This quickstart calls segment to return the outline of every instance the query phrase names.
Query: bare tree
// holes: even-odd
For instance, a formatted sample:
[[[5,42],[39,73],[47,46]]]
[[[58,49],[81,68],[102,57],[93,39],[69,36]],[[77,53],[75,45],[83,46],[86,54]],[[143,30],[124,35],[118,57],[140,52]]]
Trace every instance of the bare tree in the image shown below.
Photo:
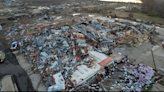
[[[164,0],[141,0],[142,2],[142,11],[147,14],[150,15],[162,17],[164,17]]]

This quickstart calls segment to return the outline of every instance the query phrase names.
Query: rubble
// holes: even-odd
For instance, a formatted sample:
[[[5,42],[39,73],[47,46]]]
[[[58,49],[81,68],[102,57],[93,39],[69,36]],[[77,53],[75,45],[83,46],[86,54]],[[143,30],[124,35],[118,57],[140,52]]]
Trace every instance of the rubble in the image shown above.
[[[130,91],[141,91],[143,87],[147,87],[150,86],[151,83],[153,83],[152,77],[154,76],[155,71],[149,66],[148,66],[141,64],[137,64],[139,65],[135,65],[125,66],[123,70],[125,73],[125,81],[129,80],[128,81],[129,81],[126,85],[125,90]],[[126,74],[128,73],[132,75],[130,75]],[[128,78],[129,78],[131,79],[128,80]]]
[[[15,50],[18,46],[18,42],[16,41],[14,42],[13,42],[10,48],[11,50]]]
[[[153,77],[154,77],[156,72],[149,66],[148,66],[141,64],[135,65],[129,64],[131,65],[126,65],[126,63],[128,63],[129,62],[128,57],[126,57],[121,60],[124,61],[124,63],[125,63],[122,69],[118,71],[120,71],[124,74],[120,75],[119,76],[119,80],[115,81],[114,84],[113,83],[110,87],[109,85],[110,89],[111,92],[114,88],[116,88],[117,87],[121,89],[120,92],[121,90],[124,91],[142,91],[143,88],[147,89],[149,87],[153,84],[155,84],[155,80],[154,82]],[[115,73],[115,69],[117,69],[116,66],[113,70]]]
[[[1,25],[0,26],[0,31],[4,30],[3,29]]]
[[[113,52],[113,48],[118,47],[122,45],[139,46],[144,42],[148,42],[152,33],[155,33],[155,28],[148,28],[143,25],[133,25],[130,23],[115,22],[111,22],[107,20],[105,21],[97,19],[87,18],[82,18],[76,25],[70,26],[64,26],[58,29],[46,29],[41,23],[37,25],[42,25],[41,27],[30,29],[33,30],[31,34],[25,35],[25,32],[28,32],[27,26],[35,25],[37,24],[18,24],[14,30],[9,31],[5,33],[5,38],[12,38],[17,41],[12,43],[11,49],[15,49],[19,47],[20,53],[24,53],[25,56],[29,59],[29,63],[32,63],[31,69],[36,73],[41,74],[42,80],[45,84],[49,91],[59,91],[64,90],[68,91],[78,89],[82,85],[90,85],[88,89],[96,91],[106,90],[101,86],[101,82],[107,79],[111,75],[106,75],[106,71],[103,67],[113,65],[114,67],[109,72],[114,75],[114,71],[117,67],[117,63],[122,62],[122,63],[129,62],[127,56],[124,59],[121,55],[119,58],[115,57],[109,57]],[[128,89],[133,90],[140,90],[141,87],[137,88],[131,85],[131,88],[123,88],[122,90]],[[154,72],[152,71],[149,75],[150,77],[145,77],[150,79]],[[128,71],[125,71],[125,75],[127,75]],[[20,37],[16,35],[21,34]],[[150,69],[150,67],[143,69]],[[143,81],[141,78],[139,81]],[[46,19],[48,17],[45,15]],[[144,79],[144,84],[146,81]],[[148,71],[146,70],[141,72]],[[62,7],[57,7],[60,8]],[[135,72],[130,72],[133,73]],[[132,84],[127,84],[130,85]]]
[[[49,87],[48,91],[58,91],[66,89],[65,88],[65,81],[61,73],[57,73],[52,76],[52,77],[55,85]]]

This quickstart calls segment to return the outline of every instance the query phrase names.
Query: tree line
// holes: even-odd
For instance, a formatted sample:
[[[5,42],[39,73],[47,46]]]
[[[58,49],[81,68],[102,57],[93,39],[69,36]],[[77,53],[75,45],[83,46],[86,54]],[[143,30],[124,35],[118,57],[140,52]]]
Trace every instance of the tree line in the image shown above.
[[[151,16],[156,16],[164,18],[164,0],[141,0],[142,2],[142,12],[147,14]]]

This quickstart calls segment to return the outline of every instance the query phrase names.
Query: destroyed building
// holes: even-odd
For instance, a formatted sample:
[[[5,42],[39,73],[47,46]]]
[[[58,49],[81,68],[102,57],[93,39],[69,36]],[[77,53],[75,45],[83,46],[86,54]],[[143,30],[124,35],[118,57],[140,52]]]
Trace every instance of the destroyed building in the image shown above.
[[[16,29],[22,31],[12,31],[5,33],[5,38],[11,37],[17,39],[16,45],[20,45],[12,48],[13,49],[20,48],[20,52],[25,54],[24,55],[28,58],[30,63],[32,64],[31,69],[36,73],[41,74],[43,82],[46,86],[49,91],[73,90],[78,87],[82,85],[92,78],[94,75],[98,75],[109,76],[104,74],[106,73],[105,66],[116,65],[116,61],[120,62],[123,58],[115,60],[116,58],[111,55],[113,53],[112,51],[115,47],[119,47],[123,45],[134,46],[136,47],[141,45],[144,42],[150,41],[151,35],[156,33],[155,28],[149,28],[143,25],[134,25],[130,23],[120,22],[112,22],[108,20],[104,20],[89,18],[82,18],[76,25],[68,26],[64,26],[58,29],[47,29],[45,28],[43,32],[39,32],[33,29],[33,33],[29,35],[25,35],[25,27],[33,25],[18,24]],[[97,87],[90,88],[96,90],[102,90]],[[96,85],[100,85],[102,81],[96,83]],[[16,36],[20,33],[22,37]],[[90,85],[93,83],[89,81]]]

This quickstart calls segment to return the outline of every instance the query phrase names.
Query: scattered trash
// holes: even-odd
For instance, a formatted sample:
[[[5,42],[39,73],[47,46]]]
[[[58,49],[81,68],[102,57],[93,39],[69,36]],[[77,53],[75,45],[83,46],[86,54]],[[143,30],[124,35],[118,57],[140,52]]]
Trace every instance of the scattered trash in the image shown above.
[[[50,86],[48,89],[48,91],[60,91],[65,89],[65,81],[61,73],[57,73],[52,76],[54,83],[54,85]]]
[[[0,24],[0,31],[3,30],[2,26]]]
[[[6,56],[4,52],[2,51],[0,51],[0,63],[3,63]]]
[[[14,41],[16,42],[13,42],[10,48],[12,50],[13,50],[17,49],[18,45],[18,42]]]
[[[22,24],[17,24],[15,28],[5,33],[5,38],[11,38],[16,41],[12,43],[10,49],[15,50],[19,47],[19,52],[24,54],[29,60],[29,63],[32,63],[31,69],[36,73],[41,74],[42,80],[48,89],[48,91],[63,91],[61,90],[74,91],[81,88],[79,87],[86,84],[90,86],[89,89],[94,91],[103,90],[107,90],[100,84],[112,75],[114,75],[117,68],[117,63],[125,63],[129,62],[128,56],[124,56],[120,53],[112,56],[114,47],[119,47],[125,45],[135,46],[135,47],[139,46],[144,42],[148,42],[150,37],[151,33],[155,33],[155,28],[148,28],[143,25],[131,25],[131,23],[113,22],[101,20],[100,19],[82,18],[77,24],[70,26],[65,26],[55,29],[51,27],[51,29],[47,29],[46,26],[51,24],[45,23],[46,24],[41,23],[35,24],[25,24],[22,19]],[[130,91],[139,91],[141,87],[135,87],[135,85],[131,86],[132,82],[130,80],[129,86],[121,88],[124,90],[130,89]],[[47,15],[43,17],[38,19],[38,21],[45,19],[49,20],[53,19]],[[128,72],[125,65],[123,71],[126,76],[130,73],[134,72]],[[153,71],[150,73],[146,73],[150,76],[145,78],[151,79],[152,75]],[[108,67],[110,66],[115,66],[112,68],[104,69],[104,67]],[[29,29],[26,28],[35,25],[37,25],[33,28]],[[138,81],[144,81],[145,84],[146,80],[140,79]],[[60,16],[55,19],[61,19],[62,17]],[[67,8],[63,6],[64,7],[55,7],[58,8]],[[115,85],[109,88],[113,89]],[[129,78],[127,77],[122,82]],[[142,73],[138,76],[143,75]],[[136,76],[139,75],[132,74]],[[120,87],[123,85],[119,85]],[[106,76],[102,77],[99,76]],[[108,56],[111,55],[111,57]]]
[[[148,66],[141,64],[137,64],[139,65],[131,65],[126,67],[128,68],[124,68],[125,73],[127,69],[127,72],[131,74],[132,75],[127,75],[127,73],[125,78],[128,78],[126,79],[130,78],[129,83],[125,84],[128,86],[125,87],[127,91],[141,91],[142,89],[142,87],[149,86],[151,86],[149,85],[153,82],[152,77],[154,76],[155,72],[150,66]]]
[[[162,45],[164,49],[164,42],[162,42]]]

